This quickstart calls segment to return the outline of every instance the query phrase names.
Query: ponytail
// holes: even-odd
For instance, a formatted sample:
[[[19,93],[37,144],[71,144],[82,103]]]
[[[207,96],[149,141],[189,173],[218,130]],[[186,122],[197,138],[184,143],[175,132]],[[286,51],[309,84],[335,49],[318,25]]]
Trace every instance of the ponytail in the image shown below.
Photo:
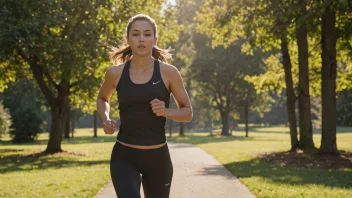
[[[131,59],[132,55],[132,50],[130,46],[129,45],[125,45],[119,48],[115,47],[111,47],[111,51],[109,53],[109,57],[113,64],[125,63],[126,62]],[[156,46],[152,48],[152,55],[154,58],[164,62],[167,62],[167,59],[172,59],[172,55],[170,52],[171,49],[163,49]]]
[[[167,59],[172,59],[172,54],[170,53],[171,49],[170,48],[168,49],[162,49],[156,46],[154,46],[152,52],[152,56],[156,59],[160,60],[164,62],[167,62]]]

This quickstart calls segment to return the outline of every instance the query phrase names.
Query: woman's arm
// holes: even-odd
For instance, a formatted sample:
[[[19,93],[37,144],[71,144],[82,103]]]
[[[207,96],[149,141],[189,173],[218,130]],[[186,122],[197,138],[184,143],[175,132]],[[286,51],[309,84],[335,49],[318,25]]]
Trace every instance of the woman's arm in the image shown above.
[[[162,116],[172,119],[179,122],[189,122],[192,120],[193,116],[193,112],[189,97],[185,89],[181,75],[177,68],[173,66],[169,66],[170,68],[168,69],[167,76],[168,80],[169,78],[170,85],[169,85],[171,93],[172,93],[174,97],[178,107],[178,109],[169,109],[165,108],[165,104],[164,102],[157,99],[154,99],[151,103],[153,112],[157,114],[155,115]]]
[[[119,76],[115,73],[118,68],[115,68],[119,66],[113,66],[109,68],[108,68],[105,74],[105,78],[103,83],[101,87],[100,88],[99,93],[97,99],[97,111],[104,124],[104,132],[107,134],[113,134],[115,130],[116,122],[115,120],[110,120],[110,115],[109,117],[110,109],[109,101],[112,95],[116,88],[115,84],[118,77]]]

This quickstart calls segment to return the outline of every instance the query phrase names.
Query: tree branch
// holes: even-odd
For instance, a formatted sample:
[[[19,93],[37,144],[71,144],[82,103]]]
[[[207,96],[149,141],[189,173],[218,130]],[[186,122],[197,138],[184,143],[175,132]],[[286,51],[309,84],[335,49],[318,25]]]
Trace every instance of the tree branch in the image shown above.
[[[37,60],[38,59],[34,58],[30,60],[29,64],[35,78],[40,88],[50,105],[51,106],[53,106],[55,102],[55,98],[53,93],[48,86],[44,80],[44,76],[43,74],[44,72],[42,67],[37,64]]]
[[[56,88],[58,90],[59,88],[58,84],[56,84],[49,72],[48,67],[47,69],[46,64],[42,65],[37,65],[43,69],[43,72],[45,76],[48,80],[50,84]],[[35,59],[38,60],[40,59],[35,56]],[[45,60],[44,61],[45,63]]]

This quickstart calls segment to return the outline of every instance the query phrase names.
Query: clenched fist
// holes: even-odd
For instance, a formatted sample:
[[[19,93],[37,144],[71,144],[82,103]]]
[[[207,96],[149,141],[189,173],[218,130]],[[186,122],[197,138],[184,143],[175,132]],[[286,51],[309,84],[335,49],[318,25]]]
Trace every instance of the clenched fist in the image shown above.
[[[153,113],[154,113],[158,116],[162,116],[166,117],[167,109],[166,107],[165,109],[165,104],[164,102],[157,99],[155,99],[150,102],[152,109]]]
[[[105,134],[113,134],[115,130],[116,125],[116,121],[115,120],[111,120],[109,119],[104,122],[104,126],[103,126]]]

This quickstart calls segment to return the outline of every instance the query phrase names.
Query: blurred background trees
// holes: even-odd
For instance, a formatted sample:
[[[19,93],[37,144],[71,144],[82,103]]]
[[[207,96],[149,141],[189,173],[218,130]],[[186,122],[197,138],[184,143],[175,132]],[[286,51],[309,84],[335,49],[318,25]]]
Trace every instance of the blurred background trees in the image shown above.
[[[259,0],[249,1],[225,0],[215,1],[211,0],[139,1],[134,0],[114,1],[85,1],[1,1],[0,18],[0,44],[7,47],[0,48],[0,98],[11,116],[13,140],[22,142],[33,141],[39,132],[49,131],[50,137],[46,151],[51,152],[61,151],[61,139],[74,137],[74,128],[87,127],[95,128],[94,136],[97,136],[96,128],[102,125],[95,115],[95,99],[105,71],[111,64],[108,59],[109,46],[123,43],[126,25],[129,18],[138,13],[149,14],[157,21],[159,32],[158,46],[165,48],[172,47],[174,56],[171,64],[175,65],[181,72],[194,109],[194,118],[191,123],[178,124],[168,119],[166,129],[170,133],[177,130],[182,136],[187,131],[206,131],[221,130],[221,134],[225,136],[231,135],[232,126],[240,124],[241,135],[248,136],[248,128],[254,124],[258,126],[279,125],[288,126],[290,131],[291,149],[315,149],[312,139],[313,132],[322,132],[321,153],[337,153],[336,140],[336,126],[351,126],[352,51],[352,4],[347,0],[329,1],[277,1]],[[111,101],[112,117],[118,119],[116,93]],[[171,107],[176,107],[176,103],[172,100]]]

